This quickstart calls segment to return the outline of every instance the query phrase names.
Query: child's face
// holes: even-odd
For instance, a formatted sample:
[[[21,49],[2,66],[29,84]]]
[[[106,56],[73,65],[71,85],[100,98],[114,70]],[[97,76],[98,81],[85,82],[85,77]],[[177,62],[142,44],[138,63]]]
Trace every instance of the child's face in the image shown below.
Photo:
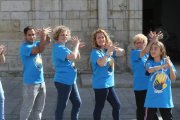
[[[68,32],[67,31],[63,31],[59,34],[58,41],[61,42],[67,42],[68,38]]]
[[[106,39],[103,33],[97,33],[96,36],[96,41],[98,46],[103,47],[104,47],[106,43]]]
[[[144,43],[145,44],[143,40],[139,39],[137,39],[134,43],[135,48],[139,50],[143,49],[145,47]]]
[[[35,41],[36,37],[35,30],[33,29],[30,30],[28,30],[26,35],[25,33],[25,40],[28,42],[33,43]]]
[[[162,53],[160,47],[158,45],[154,44],[153,44],[150,49],[150,53],[153,58],[158,57],[160,57]]]

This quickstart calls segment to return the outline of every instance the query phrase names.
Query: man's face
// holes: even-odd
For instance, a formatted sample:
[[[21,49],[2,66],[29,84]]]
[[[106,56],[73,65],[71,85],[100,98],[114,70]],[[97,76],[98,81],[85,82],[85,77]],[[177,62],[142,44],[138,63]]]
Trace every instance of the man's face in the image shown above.
[[[26,35],[25,33],[25,40],[28,42],[33,43],[35,41],[36,37],[35,30],[33,29],[30,30],[28,30]]]

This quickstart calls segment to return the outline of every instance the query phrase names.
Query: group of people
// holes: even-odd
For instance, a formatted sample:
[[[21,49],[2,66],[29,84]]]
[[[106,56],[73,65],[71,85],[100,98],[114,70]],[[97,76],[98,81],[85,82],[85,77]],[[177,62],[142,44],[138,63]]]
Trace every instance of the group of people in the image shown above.
[[[57,103],[55,113],[55,120],[63,120],[64,111],[70,99],[72,105],[71,116],[71,120],[78,120],[79,113],[82,102],[81,99],[76,82],[77,76],[77,71],[74,60],[80,59],[80,48],[84,47],[85,43],[81,41],[78,37],[71,37],[71,32],[68,27],[61,25],[56,27],[52,30],[50,27],[39,29],[35,29],[31,26],[24,27],[24,42],[20,45],[19,53],[23,66],[23,101],[20,113],[20,120],[28,120],[28,119],[32,111],[33,119],[36,120],[41,120],[46,98],[46,85],[45,85],[41,53],[45,50],[46,46],[51,43],[50,33],[54,40],[52,47],[52,60],[54,71],[54,84],[57,90]],[[149,44],[147,37],[142,34],[136,35],[133,39],[135,49],[131,51],[130,57],[131,61],[134,78],[134,90],[137,108],[137,120],[158,120],[156,113],[158,107],[164,120],[172,120],[171,109],[173,106],[171,91],[171,80],[175,80],[176,76],[175,73],[175,69],[169,57],[166,56],[164,45],[158,40],[160,34],[152,33],[149,34]],[[101,120],[101,113],[104,107],[106,100],[109,102],[112,107],[112,115],[114,120],[119,120],[120,105],[121,105],[119,98],[115,90],[114,73],[114,64],[116,57],[124,55],[125,53],[124,49],[120,48],[117,43],[113,43],[106,31],[102,29],[97,29],[92,34],[92,50],[90,54],[90,61],[92,68],[92,85],[95,95],[95,105],[93,115],[93,120]],[[0,84],[0,120],[4,120],[4,95],[1,83]],[[0,47],[0,62],[5,63],[4,51],[5,53],[5,48],[2,44]],[[73,49],[70,50],[66,45],[68,41],[73,45]],[[36,41],[37,37],[40,37],[40,41]]]
[[[176,78],[176,72],[175,68],[170,59],[166,54],[166,50],[162,42],[158,41],[163,37],[161,33],[150,32],[147,38],[144,34],[138,34],[134,36],[133,41],[134,48],[131,52],[130,55],[130,59],[132,67],[133,74],[134,90],[137,109],[136,113],[137,119],[138,120],[158,120],[157,111],[158,108],[159,110],[163,120],[173,120],[172,109],[174,107],[172,98],[171,87],[171,80],[175,80]]]

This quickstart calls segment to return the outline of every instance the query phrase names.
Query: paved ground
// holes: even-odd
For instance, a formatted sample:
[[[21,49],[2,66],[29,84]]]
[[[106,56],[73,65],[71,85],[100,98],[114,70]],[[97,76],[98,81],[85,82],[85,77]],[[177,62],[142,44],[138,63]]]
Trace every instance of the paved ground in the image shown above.
[[[4,77],[2,78],[2,82],[5,92],[6,99],[5,108],[6,116],[6,120],[18,120],[19,118],[19,114],[20,108],[22,101],[22,81],[21,77]],[[135,103],[133,91],[131,87],[132,85],[132,77],[129,73],[125,73],[120,75],[116,75],[117,81],[116,79],[117,86],[116,90],[118,94],[122,104],[120,115],[121,120],[135,120]],[[81,75],[79,78],[78,82],[80,94],[83,102],[80,113],[80,120],[92,120],[92,114],[94,106],[94,93],[90,86],[91,82],[90,81],[90,75],[86,74],[88,75]],[[52,79],[46,78],[47,94],[46,104],[45,109],[43,115],[43,120],[53,120],[54,118],[54,114],[56,102],[56,90],[53,83]],[[180,95],[180,89],[179,82],[180,80],[176,81],[178,82],[173,83],[173,95],[175,107],[173,110],[174,118],[174,120],[180,120],[180,101],[179,103]],[[112,120],[111,113],[111,109],[110,104],[106,103],[102,116],[103,120]],[[65,111],[65,119],[63,120],[70,120],[71,103],[70,105],[69,103]]]

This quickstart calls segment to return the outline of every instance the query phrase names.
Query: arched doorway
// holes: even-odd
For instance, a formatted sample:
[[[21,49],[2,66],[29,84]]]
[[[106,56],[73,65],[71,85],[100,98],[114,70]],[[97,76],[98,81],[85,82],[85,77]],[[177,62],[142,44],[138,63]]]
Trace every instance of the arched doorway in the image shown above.
[[[161,30],[164,34],[164,39],[162,40],[166,47],[167,51],[167,53],[171,58],[173,62],[178,63],[180,64],[180,54],[179,56],[180,50],[180,16],[178,13],[178,11],[180,11],[179,3],[178,0],[172,0],[174,1],[166,0],[143,0],[143,33],[146,34],[150,31],[148,30],[154,30],[158,31]]]

